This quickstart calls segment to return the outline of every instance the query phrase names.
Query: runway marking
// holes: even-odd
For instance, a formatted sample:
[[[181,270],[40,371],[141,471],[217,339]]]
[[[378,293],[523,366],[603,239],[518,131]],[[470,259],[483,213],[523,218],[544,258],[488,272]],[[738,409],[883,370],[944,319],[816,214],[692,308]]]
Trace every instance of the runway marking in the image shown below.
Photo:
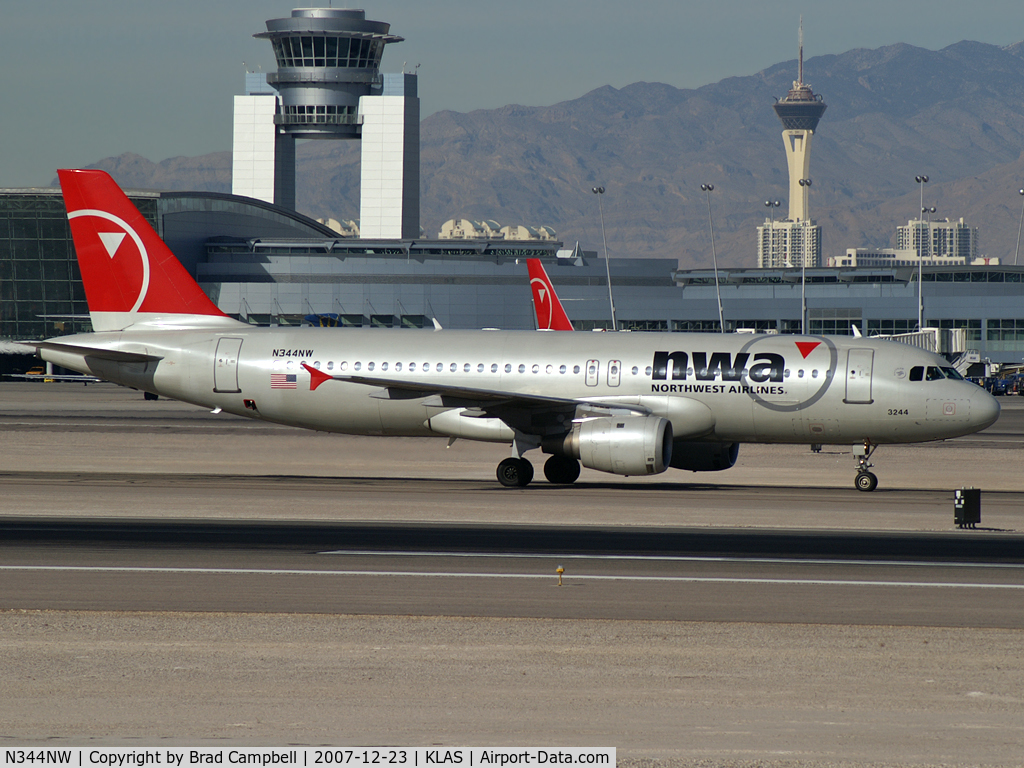
[[[576,554],[557,555],[551,554],[463,552],[333,550],[316,553],[322,555],[396,557],[489,558],[570,560],[597,560],[637,562],[678,562],[723,563],[840,565],[937,567],[946,568],[1024,569],[1024,563],[983,563],[961,562],[834,559],[772,558],[717,557],[713,556],[628,555]]]
[[[210,575],[329,576],[361,576],[439,578],[556,580],[552,574],[505,574],[501,573],[331,570],[156,567],[81,566],[0,566],[0,571],[125,573],[205,574]],[[612,581],[686,583],[753,584],[798,586],[915,587],[967,589],[1024,590],[1024,584],[846,580],[812,579],[783,579],[736,577],[635,576],[578,574],[562,577],[566,581]]]

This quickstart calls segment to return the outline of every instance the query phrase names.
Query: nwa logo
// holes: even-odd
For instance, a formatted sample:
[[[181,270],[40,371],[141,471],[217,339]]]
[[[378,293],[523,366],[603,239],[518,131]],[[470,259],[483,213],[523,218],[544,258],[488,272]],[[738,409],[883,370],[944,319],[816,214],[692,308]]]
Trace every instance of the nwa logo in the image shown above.
[[[758,353],[740,352],[734,356],[727,352],[714,352],[710,353],[694,352],[691,356],[681,351],[655,351],[653,361],[652,380],[687,380],[691,370],[695,381],[712,381],[716,380],[738,382],[745,378],[757,383],[774,382],[783,382],[786,365],[784,356],[773,353]]]
[[[139,311],[148,294],[151,276],[149,255],[141,237],[131,225],[123,219],[107,211],[95,209],[79,209],[68,213],[69,222],[84,218],[97,219],[92,225],[100,243],[93,246],[112,261],[118,260],[119,268],[111,272],[103,270],[103,279],[98,281],[100,293],[96,297],[96,307],[92,307],[93,296],[90,296],[91,308],[103,311],[127,311],[133,313]],[[124,242],[127,238],[134,248]],[[81,267],[87,269],[88,262]]]
[[[539,278],[532,278],[530,282],[537,299],[537,307],[538,325],[545,329],[550,330],[554,319],[554,313],[552,303],[550,300],[551,290],[550,286]]]

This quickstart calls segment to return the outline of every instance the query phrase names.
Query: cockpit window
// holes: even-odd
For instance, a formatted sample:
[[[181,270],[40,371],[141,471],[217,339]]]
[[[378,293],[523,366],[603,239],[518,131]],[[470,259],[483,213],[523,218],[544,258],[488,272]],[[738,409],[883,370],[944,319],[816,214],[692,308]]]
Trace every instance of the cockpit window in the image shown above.
[[[942,370],[946,377],[950,379],[959,380],[964,380],[964,378],[955,368],[949,367],[943,367]]]
[[[933,381],[946,379],[963,380],[963,377],[953,367],[923,366],[916,366],[910,369],[909,381],[923,381],[921,380]]]

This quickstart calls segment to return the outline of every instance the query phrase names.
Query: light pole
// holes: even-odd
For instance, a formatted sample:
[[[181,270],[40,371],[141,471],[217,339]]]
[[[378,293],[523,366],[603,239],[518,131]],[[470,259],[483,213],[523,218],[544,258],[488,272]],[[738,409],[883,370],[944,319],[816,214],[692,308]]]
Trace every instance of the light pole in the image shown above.
[[[926,231],[928,235],[929,249],[929,256],[934,249],[934,242],[932,232],[930,226],[930,219],[931,215],[936,213],[936,207],[927,207],[922,207],[922,219],[926,219]],[[919,332],[923,327],[923,293],[919,295],[919,315],[918,326]],[[923,282],[920,268],[918,278],[921,291],[923,291]]]
[[[923,248],[925,232],[922,232],[919,238],[918,290],[918,332],[923,328],[923,286],[922,282]],[[920,192],[920,206],[923,214],[924,210],[923,201],[923,194],[924,184],[929,181],[928,175],[917,175],[914,180],[919,184]]]
[[[611,330],[617,331],[617,326],[610,274],[610,267],[604,221],[602,199],[605,192],[605,187],[592,187],[592,192],[598,196],[600,218],[604,251],[611,318]]]
[[[1018,265],[1018,257],[1020,248],[1021,232],[1022,228],[1024,228],[1024,188],[1019,189],[1019,193],[1022,197],[1022,209],[1019,227],[1015,254],[1014,265]]]
[[[764,205],[769,208],[771,221],[769,239],[769,257],[767,267],[775,267],[774,250],[774,210],[781,205],[781,200],[765,200]]]
[[[719,277],[714,237],[713,224],[710,202],[710,192],[714,190],[713,184],[702,184],[700,189],[706,193],[709,222],[709,227],[713,256],[713,260],[715,279],[716,293],[721,334],[726,332],[724,321],[723,309],[721,297]]]
[[[801,333],[806,335],[806,318],[807,314],[806,297],[806,265],[807,245],[805,238],[801,238],[801,243],[802,247],[801,252]],[[809,178],[798,180],[799,187],[810,187],[813,181]],[[792,241],[789,248],[792,255]]]

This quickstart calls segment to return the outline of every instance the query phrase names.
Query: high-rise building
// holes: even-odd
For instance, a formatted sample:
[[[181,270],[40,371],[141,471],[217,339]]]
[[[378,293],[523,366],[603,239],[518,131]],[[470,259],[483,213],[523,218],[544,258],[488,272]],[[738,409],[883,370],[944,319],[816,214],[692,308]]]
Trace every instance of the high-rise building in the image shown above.
[[[271,41],[278,68],[273,74],[247,76],[246,95],[235,97],[232,194],[252,197],[295,209],[295,139],[361,139],[360,235],[365,238],[398,239],[419,237],[419,105],[416,74],[382,74],[378,71],[385,46],[404,39],[389,33],[390,24],[365,19],[365,11],[327,8],[295,8],[290,17],[266,21],[267,31],[253,36]]]
[[[764,225],[757,228],[758,242],[758,267],[763,268],[811,267],[820,266],[822,253],[821,227],[810,220],[794,221],[785,220],[777,221],[766,221]]]
[[[907,225],[897,227],[897,248],[909,250],[924,257],[950,257],[961,259],[960,263],[971,264],[978,256],[978,228],[967,226],[962,217],[957,221],[952,221],[947,218],[935,221],[917,220],[910,220]]]
[[[809,163],[811,139],[827,106],[803,80],[803,35],[801,21],[799,37],[798,77],[787,95],[773,106],[784,128],[782,133],[786,152],[789,175],[789,213],[785,220],[766,220],[763,226],[758,228],[758,266],[763,268],[780,267],[819,266],[821,262],[821,228],[810,219],[808,202],[812,180],[809,174]]]

